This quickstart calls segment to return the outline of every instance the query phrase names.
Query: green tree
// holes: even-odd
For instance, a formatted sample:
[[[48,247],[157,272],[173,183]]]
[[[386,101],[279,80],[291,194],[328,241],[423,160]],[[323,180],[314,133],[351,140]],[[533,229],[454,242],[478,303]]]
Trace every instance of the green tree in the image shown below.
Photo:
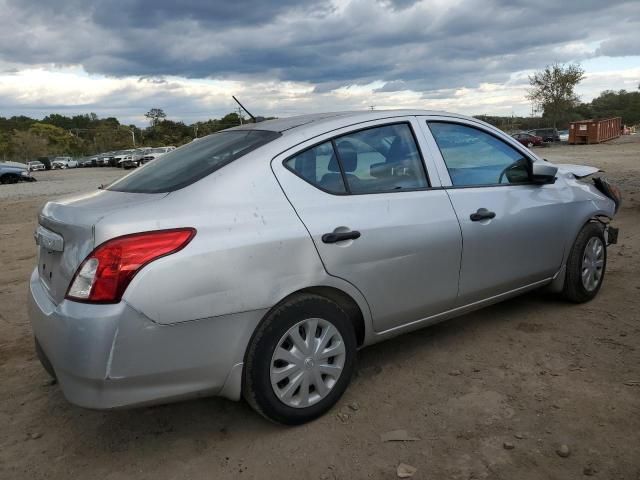
[[[14,130],[10,138],[10,148],[14,159],[25,162],[47,154],[48,146],[47,139],[29,131]]]
[[[166,118],[166,114],[163,109],[157,108],[153,108],[148,111],[145,115],[149,120],[152,127],[154,127],[160,122]]]
[[[72,133],[62,128],[49,124],[37,122],[33,124],[29,130],[29,132],[37,136],[46,140],[50,154],[67,154],[74,155],[81,154],[83,149],[83,141]]]
[[[579,103],[579,99],[574,90],[584,77],[584,71],[579,64],[561,64],[555,63],[529,77],[531,88],[528,92],[527,98],[532,101],[543,110],[543,117],[549,118],[555,127],[558,122],[564,119],[573,108]]]

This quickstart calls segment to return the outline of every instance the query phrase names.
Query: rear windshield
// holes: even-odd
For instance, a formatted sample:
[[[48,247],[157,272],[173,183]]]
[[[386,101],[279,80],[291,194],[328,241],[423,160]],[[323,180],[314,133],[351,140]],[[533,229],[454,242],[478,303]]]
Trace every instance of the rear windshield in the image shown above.
[[[216,133],[197,140],[165,154],[110,185],[107,189],[114,191],[138,193],[159,193],[173,191],[187,186],[208,175],[216,170],[280,136],[278,132],[259,130],[237,130]]]

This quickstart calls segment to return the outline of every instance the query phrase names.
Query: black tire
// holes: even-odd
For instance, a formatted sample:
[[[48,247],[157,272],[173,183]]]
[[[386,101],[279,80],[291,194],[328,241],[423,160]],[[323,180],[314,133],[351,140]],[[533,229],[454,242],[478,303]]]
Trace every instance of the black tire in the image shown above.
[[[357,343],[353,324],[344,310],[336,303],[322,296],[311,294],[300,294],[281,304],[270,311],[254,333],[245,356],[245,365],[243,377],[243,395],[252,408],[269,420],[288,425],[297,425],[316,419],[332,408],[340,398],[348,386],[355,367],[357,351]],[[311,406],[300,408],[292,407],[284,403],[277,397],[271,384],[270,375],[272,356],[282,336],[295,324],[308,318],[319,318],[331,323],[341,335],[345,346],[345,359],[343,369],[335,384],[326,396]]]
[[[19,178],[17,175],[9,174],[4,174],[0,179],[0,183],[3,184],[14,184],[19,182]]]
[[[568,300],[577,303],[583,303],[591,300],[596,296],[600,289],[605,276],[607,257],[606,240],[605,242],[603,227],[599,224],[595,222],[588,222],[581,230],[578,235],[570,252],[566,267],[566,273],[564,287],[562,293],[563,297]],[[585,289],[582,279],[582,264],[586,247],[590,240],[595,237],[600,239],[604,248],[602,272],[596,287],[590,290]]]

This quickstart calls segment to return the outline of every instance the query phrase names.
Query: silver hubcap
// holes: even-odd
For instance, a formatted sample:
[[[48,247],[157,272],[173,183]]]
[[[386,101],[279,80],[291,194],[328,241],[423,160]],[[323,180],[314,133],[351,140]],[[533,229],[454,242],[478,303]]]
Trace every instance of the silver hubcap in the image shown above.
[[[311,318],[299,322],[289,329],[280,339],[271,360],[270,373],[271,385],[276,396],[285,404],[291,407],[302,408],[315,404],[327,396],[337,382],[343,370],[346,354],[344,343],[339,331],[329,322],[323,319]]]
[[[588,242],[584,251],[581,269],[582,284],[587,291],[592,291],[596,289],[600,282],[603,273],[605,249],[603,243],[599,237],[592,237]]]

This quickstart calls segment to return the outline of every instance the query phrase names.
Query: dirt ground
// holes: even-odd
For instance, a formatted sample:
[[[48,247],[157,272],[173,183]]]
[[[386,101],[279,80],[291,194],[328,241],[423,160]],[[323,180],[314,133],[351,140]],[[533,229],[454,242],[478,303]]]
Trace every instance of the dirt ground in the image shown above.
[[[360,355],[357,376],[338,405],[323,418],[298,428],[275,426],[255,414],[245,403],[213,398],[142,409],[104,412],[84,410],[67,403],[57,385],[51,385],[33,352],[32,335],[26,313],[27,280],[35,261],[34,230],[38,208],[57,191],[49,182],[91,189],[120,175],[116,169],[96,169],[36,174],[42,181],[35,184],[1,186],[0,217],[0,479],[145,479],[308,478],[312,479],[397,478],[397,465],[402,462],[417,468],[414,479],[576,479],[589,475],[604,479],[640,479],[640,135],[598,146],[562,146],[536,150],[551,161],[598,165],[622,188],[626,200],[615,222],[621,229],[619,244],[610,248],[607,276],[599,296],[589,304],[571,305],[543,292],[534,292],[466,316],[365,349]],[[404,442],[383,442],[380,434],[401,428],[419,440]],[[562,445],[569,447],[569,456],[563,458],[555,452]]]

